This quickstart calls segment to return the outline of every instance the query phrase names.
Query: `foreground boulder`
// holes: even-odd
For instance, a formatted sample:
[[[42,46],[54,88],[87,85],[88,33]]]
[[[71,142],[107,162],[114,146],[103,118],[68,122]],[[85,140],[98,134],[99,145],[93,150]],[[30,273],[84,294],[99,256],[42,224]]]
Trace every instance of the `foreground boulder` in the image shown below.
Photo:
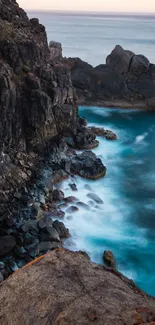
[[[0,285],[0,316],[1,324],[6,325],[67,325],[91,325],[89,324],[106,325],[134,325],[138,324],[155,325],[155,299],[148,296],[142,292],[135,286],[133,282],[114,271],[110,271],[104,267],[91,262],[86,254],[81,252],[72,252],[62,249],[56,249],[56,250],[40,258],[24,268],[15,273]]]

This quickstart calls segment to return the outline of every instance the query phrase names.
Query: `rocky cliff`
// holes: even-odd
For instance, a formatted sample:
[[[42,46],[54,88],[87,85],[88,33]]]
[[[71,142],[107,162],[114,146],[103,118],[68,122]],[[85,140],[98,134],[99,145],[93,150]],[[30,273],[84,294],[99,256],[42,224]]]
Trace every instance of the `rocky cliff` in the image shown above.
[[[58,249],[35,261],[31,264],[17,272],[0,285],[0,316],[1,324],[6,325],[78,325],[88,325],[92,324],[101,325],[155,325],[155,299],[147,296],[136,287],[133,282],[124,277],[117,272],[95,264],[90,261],[87,255],[81,252],[75,253],[62,249]]]
[[[121,46],[117,45],[112,52],[106,59],[106,64],[102,64],[96,67],[93,67],[79,59],[69,59],[72,72],[72,81],[77,93],[79,103],[84,103],[87,105],[94,105],[118,107],[124,107],[155,108],[155,65],[150,63],[148,59],[142,55],[137,55],[129,50],[124,50]]]

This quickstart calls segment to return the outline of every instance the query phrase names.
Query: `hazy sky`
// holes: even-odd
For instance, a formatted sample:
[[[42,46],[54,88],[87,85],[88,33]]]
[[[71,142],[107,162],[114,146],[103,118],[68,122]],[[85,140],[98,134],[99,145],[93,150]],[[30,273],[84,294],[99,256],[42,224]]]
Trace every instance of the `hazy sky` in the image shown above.
[[[125,12],[150,12],[155,13],[155,0],[17,0],[21,7],[25,8],[26,9],[58,10],[71,10],[76,11],[74,10],[85,11],[102,11]]]

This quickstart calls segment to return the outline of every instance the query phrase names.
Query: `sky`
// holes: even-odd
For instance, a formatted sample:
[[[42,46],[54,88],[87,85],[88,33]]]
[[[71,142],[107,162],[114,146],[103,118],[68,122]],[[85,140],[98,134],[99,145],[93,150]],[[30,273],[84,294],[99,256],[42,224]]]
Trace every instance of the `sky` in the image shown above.
[[[93,11],[114,12],[126,12],[130,13],[134,12],[137,13],[155,13],[155,0],[17,0],[17,1],[21,7],[28,10],[28,9],[33,10],[53,10],[80,11]]]

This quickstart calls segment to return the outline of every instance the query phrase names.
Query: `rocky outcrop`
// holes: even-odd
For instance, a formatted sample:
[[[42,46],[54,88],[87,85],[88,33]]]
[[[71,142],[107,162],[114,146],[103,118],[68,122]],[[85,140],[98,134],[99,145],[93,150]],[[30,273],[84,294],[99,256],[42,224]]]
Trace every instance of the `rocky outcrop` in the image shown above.
[[[89,324],[106,325],[114,324],[121,325],[151,325],[155,324],[155,299],[147,296],[136,287],[133,282],[117,272],[91,262],[86,254],[81,252],[72,252],[62,249],[58,249],[34,261],[19,271],[15,273],[8,279],[0,285],[0,314],[1,324],[6,325],[33,325],[31,324],[40,325],[50,324],[57,325],[91,325]]]
[[[142,55],[137,55],[133,52],[123,49],[121,46],[117,45],[112,52],[106,59],[106,64],[102,64],[96,67],[93,67],[79,59],[69,59],[72,73],[72,78],[73,84],[76,89],[79,103],[88,105],[116,107],[126,107],[155,108],[155,65],[150,63],[146,57]]]

